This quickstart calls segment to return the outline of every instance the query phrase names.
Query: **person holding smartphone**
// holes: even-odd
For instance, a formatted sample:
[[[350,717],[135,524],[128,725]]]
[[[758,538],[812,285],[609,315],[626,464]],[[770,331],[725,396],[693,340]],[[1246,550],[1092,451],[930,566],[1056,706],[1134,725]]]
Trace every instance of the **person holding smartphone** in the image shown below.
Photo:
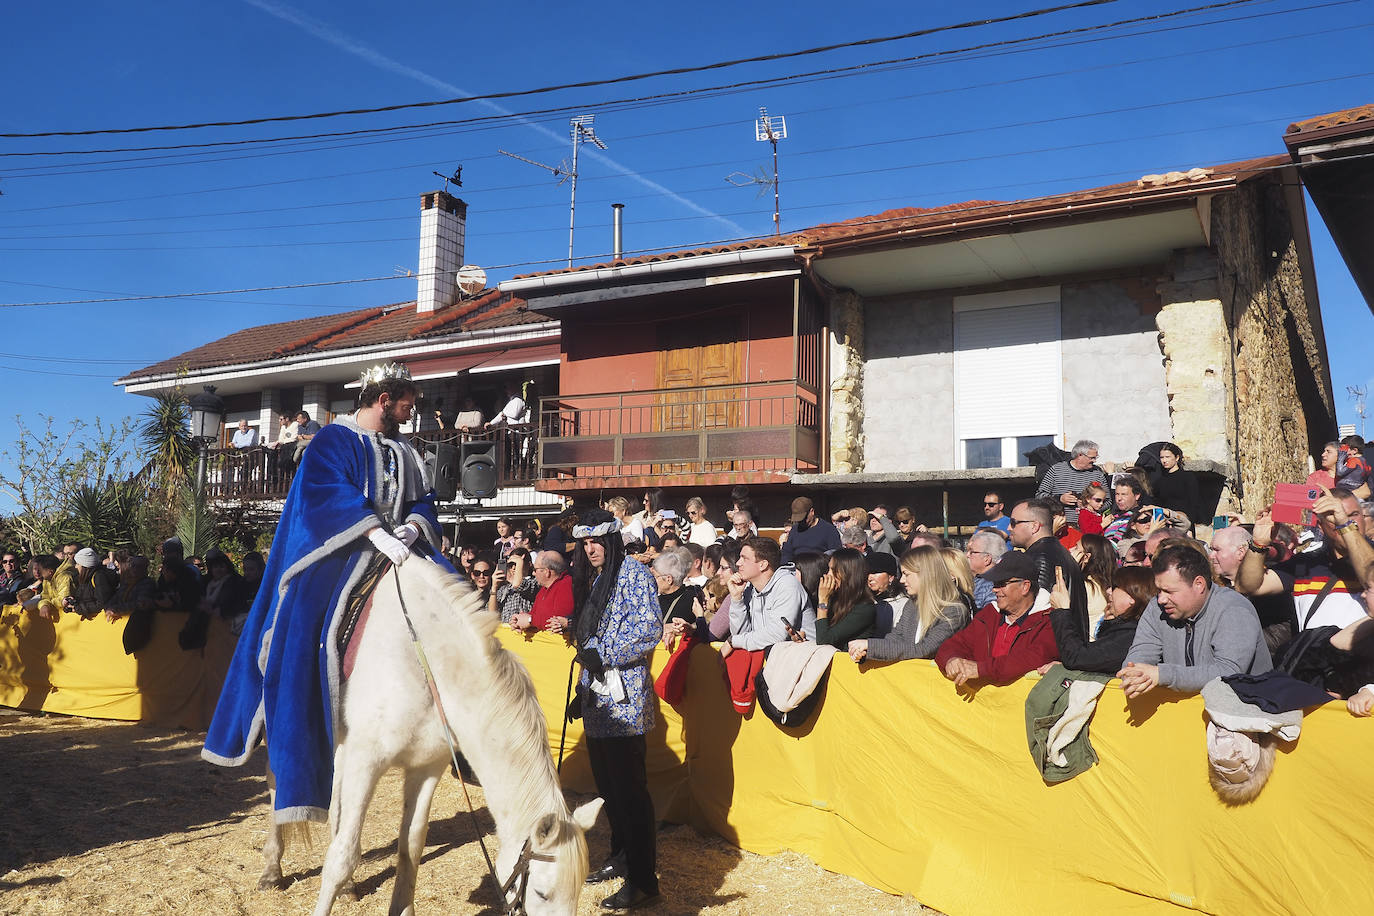
[[[512,550],[506,558],[497,562],[493,571],[489,608],[500,615],[502,623],[510,624],[517,615],[527,614],[531,612],[538,584],[533,576],[528,549],[521,547]]]

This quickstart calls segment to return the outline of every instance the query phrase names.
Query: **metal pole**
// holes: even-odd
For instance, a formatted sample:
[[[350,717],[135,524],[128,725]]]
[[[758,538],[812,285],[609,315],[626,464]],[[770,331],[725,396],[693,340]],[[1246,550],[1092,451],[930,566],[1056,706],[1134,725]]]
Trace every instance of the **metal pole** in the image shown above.
[[[780,236],[780,219],[779,186],[777,142],[777,138],[773,134],[770,127],[769,133],[771,141],[773,157],[774,174],[775,210],[773,220],[775,224],[775,235]]]
[[[196,493],[197,497],[203,496],[207,470],[208,448],[208,441],[202,438],[197,440],[199,448],[198,451],[196,481]]]
[[[573,139],[573,153],[571,177],[570,219],[569,232],[568,263],[569,268],[573,267],[574,245],[575,205],[578,176],[578,154],[581,142],[581,126],[577,125],[574,130]]]
[[[613,203],[613,258],[618,261],[623,259],[623,203]]]

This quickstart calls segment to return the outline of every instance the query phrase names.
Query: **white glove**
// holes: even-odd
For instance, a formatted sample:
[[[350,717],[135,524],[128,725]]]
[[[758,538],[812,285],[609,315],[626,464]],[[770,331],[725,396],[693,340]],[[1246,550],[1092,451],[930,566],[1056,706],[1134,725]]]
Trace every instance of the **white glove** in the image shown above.
[[[368,537],[377,550],[386,555],[396,567],[400,565],[411,555],[408,546],[402,541],[382,529],[378,528],[369,533]]]
[[[419,537],[420,533],[417,527],[409,523],[405,523],[394,529],[394,536],[404,543],[408,547],[414,544]]]

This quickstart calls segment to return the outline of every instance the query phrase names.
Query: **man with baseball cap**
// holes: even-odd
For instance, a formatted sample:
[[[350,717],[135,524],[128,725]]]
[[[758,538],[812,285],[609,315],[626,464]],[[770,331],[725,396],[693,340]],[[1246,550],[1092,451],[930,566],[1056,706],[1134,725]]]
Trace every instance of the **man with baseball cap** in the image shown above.
[[[811,499],[803,496],[795,498],[791,505],[791,531],[782,547],[782,563],[791,563],[795,554],[807,552],[826,553],[841,548],[839,530],[827,519],[818,517]]]
[[[1010,684],[1029,672],[1058,659],[1058,651],[1048,613],[1031,611],[1037,595],[1037,563],[1024,553],[1011,552],[1004,555],[997,564],[979,576],[993,584],[995,600],[976,613],[969,625],[946,640],[935,655],[936,666],[958,687],[971,680],[982,680],[1001,687]]]

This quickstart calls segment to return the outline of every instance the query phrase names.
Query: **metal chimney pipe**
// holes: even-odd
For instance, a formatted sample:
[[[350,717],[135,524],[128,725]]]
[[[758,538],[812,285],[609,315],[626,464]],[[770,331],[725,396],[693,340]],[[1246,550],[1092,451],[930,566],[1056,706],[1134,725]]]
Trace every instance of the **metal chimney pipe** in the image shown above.
[[[613,259],[618,261],[623,259],[623,203],[613,203]]]

